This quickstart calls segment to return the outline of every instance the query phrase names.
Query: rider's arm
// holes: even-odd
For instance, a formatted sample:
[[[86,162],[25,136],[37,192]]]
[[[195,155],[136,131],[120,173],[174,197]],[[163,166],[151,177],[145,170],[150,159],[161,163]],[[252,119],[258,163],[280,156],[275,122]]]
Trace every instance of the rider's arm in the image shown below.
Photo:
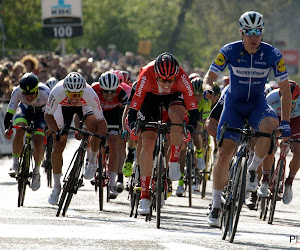
[[[288,121],[290,120],[291,102],[291,94],[290,87],[288,79],[278,83],[279,89],[280,87],[281,99],[281,117],[283,121]]]
[[[44,116],[46,123],[47,121],[48,127],[50,127],[56,134],[59,130],[59,128],[53,115],[52,115],[45,113]]]
[[[202,85],[203,91],[210,90],[214,89],[213,88],[213,82],[215,82],[217,80],[218,76],[217,74],[210,70],[209,70],[204,77],[203,82],[203,87]]]

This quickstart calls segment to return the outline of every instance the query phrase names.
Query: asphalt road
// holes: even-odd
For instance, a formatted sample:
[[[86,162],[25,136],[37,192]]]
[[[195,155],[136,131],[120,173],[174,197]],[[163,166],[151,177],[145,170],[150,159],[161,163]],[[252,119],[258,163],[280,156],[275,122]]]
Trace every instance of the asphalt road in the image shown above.
[[[226,240],[221,240],[221,233],[219,229],[209,227],[206,221],[206,211],[211,199],[212,180],[208,182],[207,197],[202,200],[199,193],[193,193],[193,207],[188,207],[188,197],[176,197],[175,193],[177,182],[173,182],[173,194],[168,199],[162,209],[161,229],[157,229],[155,218],[149,222],[145,222],[145,218],[141,216],[135,219],[129,217],[129,204],[126,191],[120,194],[118,198],[108,203],[104,202],[104,211],[100,212],[98,208],[98,199],[93,187],[87,180],[85,184],[73,198],[65,217],[56,217],[57,206],[49,205],[47,199],[52,190],[46,186],[46,175],[42,173],[42,184],[40,189],[34,193],[30,188],[26,193],[24,207],[17,208],[17,184],[15,179],[10,178],[7,172],[12,163],[12,158],[5,157],[0,159],[0,249],[300,249],[300,174],[296,176],[293,187],[295,197],[288,206],[279,201],[277,205],[273,225],[269,225],[266,221],[261,221],[258,217],[259,211],[250,211],[247,207],[243,206],[234,243],[230,243]],[[65,171],[78,143],[75,139],[70,139],[64,153]]]

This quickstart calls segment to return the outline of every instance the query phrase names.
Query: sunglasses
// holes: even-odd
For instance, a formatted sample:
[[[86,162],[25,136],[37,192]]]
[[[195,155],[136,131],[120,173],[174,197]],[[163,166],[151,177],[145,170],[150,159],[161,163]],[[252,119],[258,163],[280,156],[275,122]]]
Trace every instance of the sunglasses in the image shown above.
[[[247,35],[247,36],[251,36],[254,35],[258,36],[262,35],[262,30],[260,29],[245,29],[247,30],[243,30],[243,33]]]
[[[28,92],[22,91],[22,94],[26,96],[27,95],[35,95],[37,92],[37,90]]]
[[[74,97],[79,97],[77,98],[82,97],[83,93],[83,91],[79,92],[73,92],[75,93],[71,92],[66,91],[66,95],[71,98]]]
[[[107,94],[111,93],[112,94],[116,93],[116,90],[103,90],[102,89],[103,93]]]
[[[161,77],[157,77],[157,80],[163,83],[168,83],[166,82],[170,83],[174,82],[176,78],[177,77],[175,77],[168,79],[164,79]]]

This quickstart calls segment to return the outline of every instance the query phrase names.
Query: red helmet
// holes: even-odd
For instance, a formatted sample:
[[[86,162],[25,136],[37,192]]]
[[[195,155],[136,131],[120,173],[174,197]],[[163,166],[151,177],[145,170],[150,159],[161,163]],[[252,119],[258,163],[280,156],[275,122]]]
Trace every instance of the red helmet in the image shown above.
[[[291,80],[289,80],[289,82],[291,89],[292,99],[293,101],[298,99],[299,98],[300,90],[299,86],[295,81]]]
[[[299,98],[300,90],[299,86],[295,81],[291,80],[289,80],[290,87],[291,89],[292,101],[294,101],[298,99]],[[279,89],[279,94],[281,98],[281,94]]]
[[[123,74],[123,81],[126,83],[130,83],[130,73],[127,71],[124,70],[120,72]]]
[[[176,77],[179,72],[179,66],[178,62],[174,56],[171,53],[165,52],[161,54],[156,58],[154,68],[156,76],[156,77],[160,77],[164,79],[170,79]]]

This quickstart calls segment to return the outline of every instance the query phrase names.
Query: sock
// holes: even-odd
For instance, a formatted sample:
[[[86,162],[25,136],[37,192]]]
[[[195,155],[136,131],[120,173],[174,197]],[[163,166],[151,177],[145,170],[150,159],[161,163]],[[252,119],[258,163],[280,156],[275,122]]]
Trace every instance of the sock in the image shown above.
[[[170,162],[178,162],[180,147],[180,146],[171,145],[171,151]]]
[[[35,166],[33,170],[33,174],[39,174],[41,162],[39,163],[35,163]]]
[[[224,190],[219,190],[213,189],[213,197],[212,206],[213,210],[215,208],[221,208],[221,199],[222,191]]]
[[[200,149],[198,150],[197,148],[196,153],[196,158],[203,158],[202,151],[202,149]]]
[[[254,170],[256,172],[259,165],[263,162],[264,158],[262,158],[262,159],[256,156],[256,154],[254,154],[253,159],[248,168],[248,171]]]
[[[123,183],[123,173],[118,173],[118,177],[117,182],[119,182]]]
[[[91,151],[92,153],[91,148],[92,147],[87,147],[86,149],[87,155],[86,154],[86,159],[88,162],[91,156]]]
[[[96,162],[97,157],[98,153],[98,152],[99,151],[95,152],[91,150],[90,158],[89,159],[89,163],[95,164]]]
[[[128,147],[128,152],[126,161],[129,162],[133,162],[134,158],[134,152],[136,148],[132,148]]]
[[[12,153],[13,159],[13,164],[19,164],[19,160],[20,154],[16,154]]]
[[[288,177],[285,182],[285,185],[292,185],[295,175],[296,174],[293,174],[290,172]]]
[[[184,173],[181,173],[181,177],[178,184],[179,186],[183,186],[183,181]]]
[[[61,188],[61,184],[60,179],[62,175],[61,173],[59,174],[55,174],[53,173],[54,188],[55,189],[56,189],[60,190]]]
[[[109,177],[110,183],[109,181],[109,186],[116,186],[116,181],[117,173],[115,172],[109,172]]]
[[[270,170],[264,170],[262,171],[263,177],[262,182],[268,182],[269,184],[269,178]]]
[[[141,195],[140,199],[149,199],[149,186],[151,177],[149,176],[141,176]]]

